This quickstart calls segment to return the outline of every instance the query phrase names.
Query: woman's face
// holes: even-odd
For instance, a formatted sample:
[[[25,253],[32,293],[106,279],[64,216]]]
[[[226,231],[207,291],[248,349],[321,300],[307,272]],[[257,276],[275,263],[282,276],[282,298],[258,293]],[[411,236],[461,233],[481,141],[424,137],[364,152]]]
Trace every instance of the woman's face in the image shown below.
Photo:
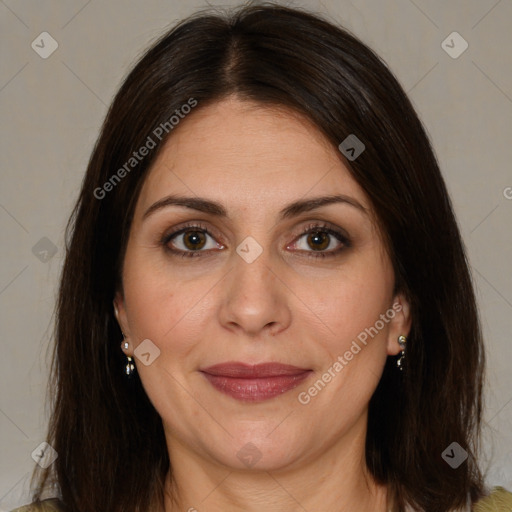
[[[127,355],[135,355],[137,369],[146,393],[163,420],[171,459],[186,452],[201,460],[236,468],[253,467],[266,470],[300,467],[337,445],[364,446],[367,406],[380,378],[387,355],[400,353],[397,336],[408,333],[410,324],[407,304],[401,296],[393,297],[394,272],[374,223],[369,199],[344,166],[340,152],[326,141],[315,127],[296,116],[232,98],[201,109],[201,105],[175,128],[148,175],[137,202],[123,266],[123,291],[116,296],[120,324],[130,344]],[[189,198],[189,206],[173,204],[172,198]],[[315,203],[316,198],[340,196],[336,201]],[[263,363],[279,363],[297,368],[270,366]]]

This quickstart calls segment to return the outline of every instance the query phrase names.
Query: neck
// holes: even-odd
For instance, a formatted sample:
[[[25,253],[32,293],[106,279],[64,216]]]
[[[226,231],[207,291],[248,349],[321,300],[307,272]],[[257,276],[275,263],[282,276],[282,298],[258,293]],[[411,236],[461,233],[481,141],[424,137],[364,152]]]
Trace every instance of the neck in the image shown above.
[[[320,456],[305,456],[301,462],[285,468],[262,470],[249,469],[245,470],[229,468],[202,458],[174,439],[168,439],[171,457],[172,477],[168,474],[166,489],[165,512],[213,512],[229,510],[233,512],[281,512],[285,510],[291,512],[303,512],[307,510],[327,510],[335,512],[351,512],[355,510],[378,512],[388,512],[389,506],[386,487],[377,484],[368,472],[364,458],[364,449],[366,429],[354,429],[355,435],[345,436],[333,446],[326,446]]]

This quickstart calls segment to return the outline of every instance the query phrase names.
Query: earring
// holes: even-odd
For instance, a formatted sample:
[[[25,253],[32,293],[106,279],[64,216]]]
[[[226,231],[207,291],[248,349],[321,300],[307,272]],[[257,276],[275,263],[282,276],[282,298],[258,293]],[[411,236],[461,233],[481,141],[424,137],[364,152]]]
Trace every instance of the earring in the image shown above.
[[[135,366],[133,362],[133,360],[131,356],[126,356],[127,358],[127,363],[125,367],[125,371],[124,372],[127,377],[127,378],[131,379],[132,378],[134,373],[135,373]],[[129,347],[129,343],[125,339],[122,344],[122,348],[126,351]],[[123,336],[124,338],[124,334],[123,332]]]
[[[131,356],[127,356],[127,361],[128,361],[125,368],[125,373],[128,378],[131,378],[133,375],[135,371],[135,367],[133,363],[133,360]]]
[[[398,338],[398,342],[402,350],[401,351],[401,355],[396,364],[399,370],[403,371],[404,364],[405,360],[405,352],[407,339],[405,335],[400,335]]]

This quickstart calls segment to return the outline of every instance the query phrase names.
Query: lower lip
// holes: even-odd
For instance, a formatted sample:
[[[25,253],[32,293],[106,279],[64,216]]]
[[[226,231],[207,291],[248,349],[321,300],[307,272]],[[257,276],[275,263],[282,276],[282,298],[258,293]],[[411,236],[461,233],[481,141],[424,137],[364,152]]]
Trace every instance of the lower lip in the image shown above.
[[[221,392],[241,401],[250,402],[260,402],[282,394],[296,387],[310,375],[311,371],[307,371],[296,375],[286,375],[258,378],[235,378],[209,374],[203,372],[203,374],[214,388]]]

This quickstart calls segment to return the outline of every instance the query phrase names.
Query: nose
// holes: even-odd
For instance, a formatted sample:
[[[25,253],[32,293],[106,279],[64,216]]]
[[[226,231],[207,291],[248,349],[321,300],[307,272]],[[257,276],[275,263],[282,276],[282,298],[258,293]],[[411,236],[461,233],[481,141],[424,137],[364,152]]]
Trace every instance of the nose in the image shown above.
[[[249,263],[236,253],[233,254],[233,267],[224,280],[223,294],[219,314],[221,324],[230,331],[238,331],[252,338],[275,335],[284,330],[289,326],[291,320],[290,299],[291,292],[279,271],[278,264],[272,262],[268,252],[265,248],[262,253],[253,261]]]

